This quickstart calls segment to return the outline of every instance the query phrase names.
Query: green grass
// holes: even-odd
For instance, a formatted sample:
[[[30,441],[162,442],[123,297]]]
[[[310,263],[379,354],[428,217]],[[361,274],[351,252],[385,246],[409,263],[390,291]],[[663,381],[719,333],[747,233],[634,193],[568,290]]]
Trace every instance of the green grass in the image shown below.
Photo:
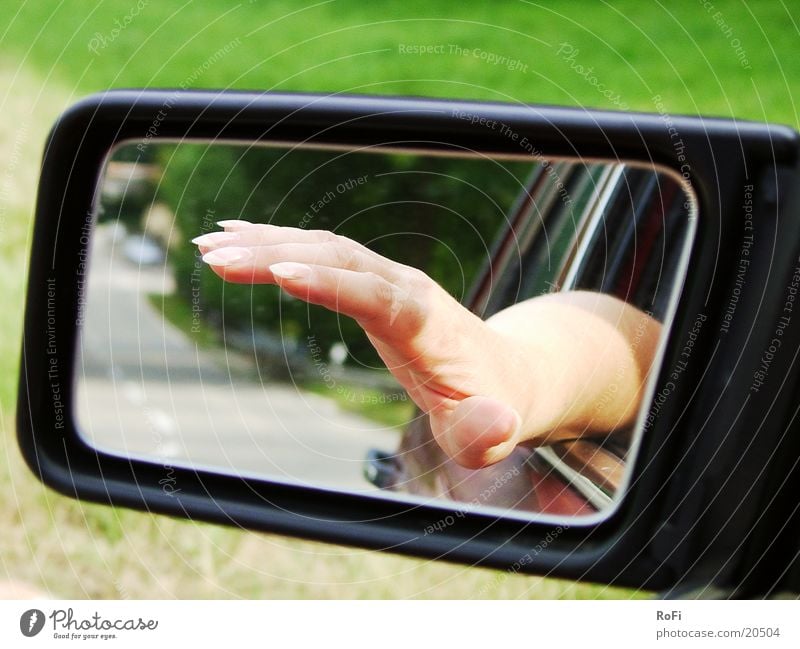
[[[162,313],[163,317],[180,331],[190,336],[192,341],[201,347],[212,349],[220,346],[220,337],[217,332],[207,325],[200,319],[195,320],[191,310],[191,306],[187,300],[176,294],[165,295],[156,293],[147,295],[148,302],[158,311]]]
[[[381,390],[353,384],[348,384],[337,380],[335,390],[321,381],[316,381],[300,384],[299,387],[335,401],[342,410],[355,413],[379,423],[390,427],[401,428],[408,424],[414,416],[415,410],[415,404],[402,391],[387,393]]]
[[[800,60],[795,56],[798,18],[777,2],[714,2],[724,22],[723,26],[697,2],[656,5],[629,0],[608,6],[592,0],[540,6],[529,2],[458,3],[418,0],[386,1],[372,11],[362,3],[344,0],[311,4],[306,10],[293,1],[227,2],[150,3],[112,40],[115,19],[123,23],[135,4],[132,0],[105,1],[89,7],[75,0],[58,3],[24,3],[17,16],[9,10],[9,28],[2,41],[3,51],[55,80],[66,81],[80,93],[113,87],[174,86],[190,82],[197,87],[412,94],[615,107],[574,66],[593,67],[591,74],[633,109],[653,110],[652,96],[660,94],[670,112],[699,112],[797,123],[792,97],[800,78]],[[525,68],[512,71],[473,55],[474,49],[519,61]],[[440,53],[418,55],[406,53],[411,45],[444,46]],[[94,53],[88,47],[98,33],[109,41]],[[735,50],[736,38],[752,69],[744,69]],[[578,51],[570,63],[562,43]],[[217,58],[213,54],[228,45],[229,53]]]
[[[702,113],[798,124],[796,105],[800,68],[797,8],[791,14],[781,2],[714,1],[730,34],[698,2],[658,4],[629,0],[608,5],[593,0],[540,6],[531,2],[452,3],[439,0],[405,0],[375,4],[337,0],[303,9],[291,1],[149,3],[116,38],[94,54],[88,46],[97,32],[109,39],[116,20],[124,22],[135,1],[6,2],[0,27],[0,285],[4,306],[0,311],[0,517],[0,576],[24,580],[56,597],[473,597],[633,597],[641,593],[448,565],[300,541],[84,504],[58,496],[41,486],[23,466],[14,441],[13,421],[24,289],[36,179],[47,130],[60,111],[83,95],[113,87],[206,87],[405,94],[548,103],[615,108],[584,75],[585,71],[632,109],[655,111],[653,96],[658,94],[671,113]],[[513,71],[472,56],[476,50],[515,60],[526,69]],[[440,54],[411,55],[400,46],[431,45],[445,48]],[[752,69],[744,69],[731,43],[737,37]],[[578,51],[570,61],[561,44]],[[228,54],[214,54],[228,44]]]

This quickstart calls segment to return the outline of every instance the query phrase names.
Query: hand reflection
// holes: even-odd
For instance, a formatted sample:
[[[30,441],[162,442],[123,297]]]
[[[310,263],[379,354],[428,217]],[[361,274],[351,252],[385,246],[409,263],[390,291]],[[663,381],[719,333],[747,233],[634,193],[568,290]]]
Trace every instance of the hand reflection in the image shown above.
[[[472,314],[422,271],[387,259],[351,240],[329,232],[249,223],[245,221],[224,221],[224,231],[194,238],[210,267],[227,282],[276,284],[290,295],[354,318],[365,332],[390,371],[429,418],[434,437],[445,452],[466,468],[481,468],[507,457],[519,443],[538,445],[612,432],[630,426],[639,408],[643,387],[658,343],[660,323],[615,297],[599,293],[577,291],[548,294],[517,303],[484,321]]]

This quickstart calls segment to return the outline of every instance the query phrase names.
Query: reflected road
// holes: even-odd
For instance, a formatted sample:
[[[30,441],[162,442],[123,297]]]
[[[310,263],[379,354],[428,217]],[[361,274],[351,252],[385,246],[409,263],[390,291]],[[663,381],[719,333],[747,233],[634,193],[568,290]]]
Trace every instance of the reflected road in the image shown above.
[[[173,271],[164,265],[140,266],[122,253],[123,239],[111,226],[99,226],[94,233],[86,297],[87,307],[77,358],[78,429],[91,445],[113,453],[143,457],[166,466],[212,467],[227,473],[265,475],[320,485],[370,491],[375,490],[362,476],[363,461],[368,448],[375,447],[391,451],[397,448],[399,432],[340,409],[334,401],[287,384],[257,381],[250,362],[238,353],[198,348],[191,338],[163,319],[147,296],[173,292]]]

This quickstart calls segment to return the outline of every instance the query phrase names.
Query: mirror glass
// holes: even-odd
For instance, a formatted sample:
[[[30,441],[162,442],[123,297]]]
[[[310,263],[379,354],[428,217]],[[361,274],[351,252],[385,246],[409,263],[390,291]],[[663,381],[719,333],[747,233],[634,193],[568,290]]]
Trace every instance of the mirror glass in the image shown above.
[[[653,376],[684,271],[695,215],[694,200],[677,178],[657,169],[614,162],[504,158],[379,149],[346,150],[151,140],[120,145],[110,154],[99,181],[77,363],[77,418],[80,434],[94,447],[113,454],[144,459],[164,466],[163,490],[178,492],[173,467],[184,466],[390,497],[458,501],[465,506],[573,516],[592,515],[609,507],[624,488],[627,467],[646,428]],[[623,422],[577,426],[542,443],[511,444],[501,460],[478,469],[458,462],[435,441],[430,418],[408,394],[355,319],[294,297],[274,284],[227,283],[212,271],[191,239],[222,230],[218,221],[235,220],[341,234],[389,260],[421,270],[467,309],[485,320],[513,306],[559,293],[589,292],[627,304],[656,328],[629,327],[626,334],[635,356],[647,335],[652,363]],[[469,379],[519,365],[523,353],[494,354],[487,348],[479,365],[462,368]],[[592,375],[593,351],[579,358],[565,346],[562,376]],[[622,369],[593,397],[597,414],[622,393]],[[548,376],[531,364],[531,385],[548,385]],[[566,328],[586,321],[580,310],[572,306]],[[449,347],[448,335],[441,335],[431,354]],[[543,344],[534,325],[525,344]]]

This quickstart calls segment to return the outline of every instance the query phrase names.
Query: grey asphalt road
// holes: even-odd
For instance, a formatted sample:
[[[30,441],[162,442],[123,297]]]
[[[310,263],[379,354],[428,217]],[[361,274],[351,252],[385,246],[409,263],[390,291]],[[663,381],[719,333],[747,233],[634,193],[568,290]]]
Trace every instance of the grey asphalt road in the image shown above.
[[[239,475],[265,475],[311,484],[358,490],[375,491],[362,476],[363,459],[369,447],[396,450],[400,433],[365,418],[342,411],[334,401],[283,383],[265,383],[253,379],[247,360],[238,354],[198,349],[191,338],[166,321],[147,299],[148,294],[173,292],[172,270],[163,265],[141,266],[122,253],[124,239],[110,226],[101,226],[94,235],[86,297],[87,304],[78,355],[77,377],[78,419],[80,432],[93,446],[113,453],[143,457],[166,466],[206,467]]]

